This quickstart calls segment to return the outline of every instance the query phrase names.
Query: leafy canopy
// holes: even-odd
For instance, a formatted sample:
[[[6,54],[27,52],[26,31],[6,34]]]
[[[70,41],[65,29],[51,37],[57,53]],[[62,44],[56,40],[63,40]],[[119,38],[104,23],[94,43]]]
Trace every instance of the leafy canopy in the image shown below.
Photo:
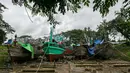
[[[8,24],[8,23],[3,20],[2,12],[3,14],[4,10],[2,9],[7,9],[1,2],[0,5],[0,44],[2,44],[6,39],[6,34],[8,33],[12,33],[16,31]]]
[[[6,33],[2,30],[0,28],[0,46],[6,39]]]
[[[103,24],[99,25],[98,30],[100,32],[103,32],[103,33],[100,34],[103,34],[104,33],[103,31],[104,31],[109,34],[113,35],[114,36],[118,34],[116,33],[121,33],[124,37],[125,38],[129,40],[130,40],[130,8],[128,7],[123,7],[125,8],[121,8],[119,12],[116,12],[117,17],[114,19],[110,21],[106,22],[104,23],[106,24],[101,23]]]
[[[38,15],[36,14],[44,15],[48,17],[49,17],[49,21],[53,23],[56,23],[54,18],[53,15],[59,13],[65,14],[67,10],[68,11],[77,12],[77,10],[84,6],[89,6],[90,2],[90,0],[12,0],[13,3],[17,5],[17,4],[21,5],[25,4],[24,5],[30,9],[31,9],[33,15]],[[94,11],[99,10],[99,12],[103,15],[101,16],[106,16],[109,11],[109,8],[115,5],[118,1],[119,0],[93,0],[93,5],[94,3],[93,10]],[[124,3],[127,7],[128,5],[126,4],[130,2],[128,0],[124,0],[123,4]]]
[[[4,10],[2,9],[7,9],[1,2],[0,5],[0,29],[1,29],[10,33],[16,32],[15,31],[8,23],[3,20],[2,12],[3,14]]]

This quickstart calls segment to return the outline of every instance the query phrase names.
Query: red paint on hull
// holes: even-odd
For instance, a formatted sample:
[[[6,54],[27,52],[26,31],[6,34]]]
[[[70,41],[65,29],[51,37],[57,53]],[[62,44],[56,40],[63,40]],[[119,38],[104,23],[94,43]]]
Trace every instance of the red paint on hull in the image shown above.
[[[66,50],[64,54],[72,54],[73,52],[73,50],[67,49]]]
[[[64,54],[59,55],[55,55],[49,54],[51,55],[46,55],[50,62],[51,62],[58,59],[63,58]]]

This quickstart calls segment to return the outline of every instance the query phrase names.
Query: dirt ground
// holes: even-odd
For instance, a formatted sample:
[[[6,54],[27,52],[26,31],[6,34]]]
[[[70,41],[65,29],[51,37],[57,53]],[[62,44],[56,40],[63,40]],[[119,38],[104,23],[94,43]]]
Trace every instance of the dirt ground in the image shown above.
[[[67,63],[59,62],[54,63],[56,64],[48,62],[44,62],[42,63],[40,68],[41,72],[38,72],[41,73],[130,73],[130,62],[126,61],[115,60],[99,61],[89,61],[81,60],[78,60],[74,61],[68,61]],[[4,70],[2,72],[2,69],[0,73],[28,73],[26,72],[22,72],[22,70],[27,69],[27,70],[32,68],[33,72],[28,72],[31,73],[36,73],[32,67],[36,67],[34,68],[37,69],[39,65],[39,63],[35,63],[33,62],[29,64],[23,64],[25,65],[20,64],[19,66],[19,64],[15,65],[15,67],[12,71],[8,72]],[[49,70],[45,72],[42,72],[44,70],[46,70],[47,69]],[[47,72],[50,70],[54,70],[54,72],[53,71],[49,72]]]
[[[68,63],[68,65],[62,65],[60,68],[59,66],[59,70],[58,73],[130,73],[130,62],[124,61],[114,60],[112,61],[102,61],[98,62],[94,61],[76,61]]]

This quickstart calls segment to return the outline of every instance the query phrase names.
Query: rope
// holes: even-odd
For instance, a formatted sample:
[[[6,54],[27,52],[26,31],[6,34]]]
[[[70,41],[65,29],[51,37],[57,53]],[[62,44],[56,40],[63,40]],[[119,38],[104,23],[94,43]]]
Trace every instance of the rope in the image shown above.
[[[115,48],[113,48],[124,56],[128,58],[130,58],[130,57],[125,54],[117,49]]]
[[[39,66],[36,72],[37,73],[39,70],[43,61],[43,57],[44,57],[46,52],[47,52],[47,49],[46,49],[43,56],[42,56],[41,63],[40,61]]]
[[[31,18],[29,15],[29,14],[25,6],[24,4],[24,6],[25,10],[28,16],[28,17],[33,24],[33,22]]]
[[[90,57],[88,59],[92,58],[96,55],[100,53],[108,44],[104,46],[102,50],[101,48],[97,53]]]

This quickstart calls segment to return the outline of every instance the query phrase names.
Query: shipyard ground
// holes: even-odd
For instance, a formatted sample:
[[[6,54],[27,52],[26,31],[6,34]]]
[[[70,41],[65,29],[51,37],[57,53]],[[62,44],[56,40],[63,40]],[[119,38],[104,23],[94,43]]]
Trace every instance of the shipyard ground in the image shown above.
[[[130,62],[126,61],[116,60],[112,60],[98,61],[94,61],[78,60],[72,60],[74,61],[60,62],[45,62],[41,63],[41,65],[39,68],[39,62],[34,61],[27,63],[20,64],[16,64],[12,67],[14,68],[6,69],[4,69],[4,68],[0,70],[0,73],[36,73],[37,70],[37,73],[130,73]]]
[[[40,61],[33,61],[27,62],[20,64],[14,64],[9,68],[8,68],[2,65],[5,65],[5,62],[6,58],[8,55],[7,49],[0,49],[0,73],[35,73],[37,72],[35,71],[39,71],[37,73],[130,73],[130,49],[129,49],[130,47],[125,47],[121,45],[121,46],[116,47],[122,52],[121,54],[120,52],[116,54],[117,56],[116,60],[112,59],[113,60],[72,60],[70,61],[64,60],[64,63],[63,61],[55,62],[56,63],[52,62],[48,62],[44,61],[42,62],[40,67],[39,70],[38,69],[38,68]],[[122,54],[123,52],[125,54]],[[124,61],[125,60],[127,61]]]

